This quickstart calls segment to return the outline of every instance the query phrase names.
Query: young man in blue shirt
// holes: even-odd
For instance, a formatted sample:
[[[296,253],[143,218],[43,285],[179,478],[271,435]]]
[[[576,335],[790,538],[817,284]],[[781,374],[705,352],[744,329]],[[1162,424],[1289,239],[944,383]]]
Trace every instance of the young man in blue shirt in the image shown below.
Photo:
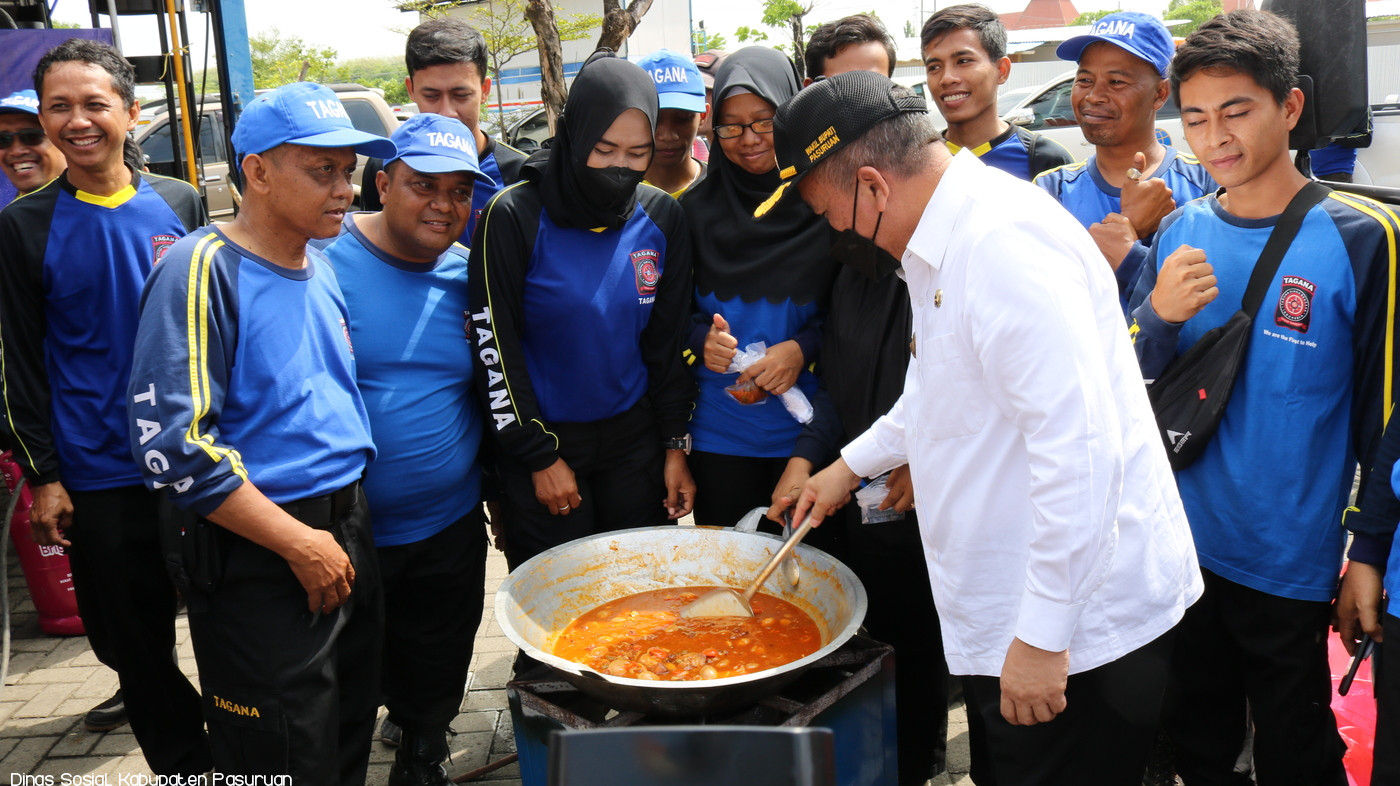
[[[1095,153],[1083,162],[1072,163],[1041,174],[1034,181],[1057,199],[1087,228],[1117,276],[1124,306],[1147,256],[1148,246],[1162,218],[1179,206],[1215,189],[1216,184],[1196,159],[1158,141],[1155,130],[1155,113],[1169,98],[1167,73],[1174,49],[1173,38],[1160,21],[1143,13],[1124,12],[1108,15],[1094,25],[1090,34],[1071,38],[1056,48],[1058,57],[1079,63],[1072,93],[1074,114],[1087,140],[1095,145]]]
[[[969,149],[985,163],[1029,182],[1043,171],[1072,162],[1071,154],[1056,142],[1002,120],[997,111],[997,89],[1009,76],[1012,61],[1006,56],[1006,30],[999,17],[983,5],[970,3],[945,7],[929,17],[921,32],[921,52],[926,67],[928,95],[948,125],[943,134],[951,152]]]
[[[1391,209],[1367,199],[1334,191],[1307,212],[1254,317],[1248,350],[1217,432],[1197,462],[1175,473],[1205,578],[1205,596],[1188,611],[1180,626],[1162,722],[1175,747],[1177,768],[1186,783],[1231,783],[1250,708],[1255,731],[1253,755],[1259,783],[1346,784],[1341,759],[1344,751],[1331,710],[1326,633],[1345,538],[1341,523],[1357,464],[1371,468],[1386,417],[1394,405],[1396,240],[1400,225]],[[1268,12],[1236,11],[1203,24],[1177,51],[1171,79],[1191,147],[1223,191],[1190,203],[1165,218],[1133,295],[1132,330],[1144,377],[1155,380],[1169,363],[1237,311],[1260,252],[1288,204],[1309,181],[1293,167],[1287,140],[1303,109],[1303,94],[1297,87],[1299,39],[1289,23]]]
[[[477,456],[485,421],[473,389],[471,348],[466,333],[468,250],[455,242],[469,219],[475,182],[492,185],[480,170],[471,131],[459,121],[441,115],[419,114],[405,122],[391,137],[400,150],[375,177],[385,203],[382,212],[347,214],[341,235],[323,248],[339,278],[350,315],[350,337],[356,349],[356,378],[368,412],[377,451],[365,474],[365,485],[384,587],[385,616],[383,692],[392,722],[402,730],[402,740],[389,779],[390,786],[446,785],[447,730],[461,703],[484,598],[486,539]]]
[[[231,140],[245,179],[242,209],[234,221],[200,228],[172,246],[144,291],[127,402],[131,454],[138,458],[147,484],[188,515],[171,515],[166,534],[182,544],[189,617],[216,771],[236,775],[289,775],[297,785],[363,783],[378,700],[383,610],[378,570],[360,478],[375,454],[364,404],[357,387],[347,311],[333,268],[307,241],[336,235],[350,201],[357,152],[393,158],[393,142],[356,130],[333,92],[321,85],[294,83],[260,95],[242,113]]]
[[[489,75],[486,43],[481,33],[460,18],[446,17],[425,21],[409,33],[405,53],[406,77],[405,86],[420,112],[438,114],[459,120],[471,130],[478,151],[480,168],[488,180],[480,181],[474,191],[473,212],[460,239],[463,244],[470,245],[477,221],[486,205],[498,190],[519,180],[525,154],[485,134],[480,125],[482,107],[490,95],[492,81]],[[361,203],[367,211],[380,211],[384,205],[374,184],[384,164],[378,159],[371,159],[364,170]]]
[[[119,675],[121,693],[96,708],[86,722],[101,731],[121,724],[122,706],[149,766],[156,775],[191,775],[208,771],[211,759],[200,711],[200,696],[170,656],[175,643],[176,593],[164,569],[157,529],[157,497],[143,488],[126,439],[125,390],[131,365],[139,300],[145,279],[173,242],[205,221],[203,205],[189,184],[132,171],[123,161],[124,141],[139,117],[132,66],[111,46],[74,38],[44,54],[35,71],[40,124],[67,164],[63,174],[9,205],[0,215],[0,354],[5,408],[15,452],[34,496],[31,519],[38,542],[67,549],[79,610],[95,655]]]

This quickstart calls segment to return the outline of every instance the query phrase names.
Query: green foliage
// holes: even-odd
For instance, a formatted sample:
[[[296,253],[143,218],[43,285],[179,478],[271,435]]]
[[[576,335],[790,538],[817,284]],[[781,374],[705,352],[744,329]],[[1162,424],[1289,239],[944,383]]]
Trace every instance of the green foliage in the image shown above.
[[[51,29],[79,29],[83,28],[83,25],[76,23],[51,20]]]
[[[1190,35],[1201,24],[1223,12],[1221,0],[1170,0],[1164,15],[1164,19],[1181,19],[1188,20],[1186,24],[1177,25],[1171,28],[1172,35],[1176,37],[1184,37]]]
[[[759,29],[753,28],[746,26],[741,26],[735,32],[735,36],[737,41],[742,44],[754,44],[768,40],[768,33]]]
[[[1090,25],[1107,15],[1117,12],[1112,9],[1103,10],[1089,11],[1081,13],[1073,20],[1069,24],[1073,26]]]
[[[793,17],[801,18],[810,10],[794,0],[765,0],[763,9],[762,24],[771,27],[787,27]]]
[[[316,48],[309,46],[298,36],[284,37],[278,29],[274,28],[249,37],[255,88],[273,88],[296,81],[302,77],[302,69],[306,68],[304,79],[308,81],[328,81],[338,52],[333,48]]]
[[[353,58],[337,64],[333,67],[325,81],[335,83],[356,83],[383,91],[385,100],[390,106],[408,103],[410,99],[404,83],[404,66],[401,58],[394,56]]]
[[[712,49],[724,49],[728,43],[722,34],[709,35],[706,31],[701,30],[696,34],[695,45],[695,51],[700,52],[706,51]]]
[[[913,38],[918,36],[918,32],[913,22],[907,20],[904,25],[904,37],[909,38]]]

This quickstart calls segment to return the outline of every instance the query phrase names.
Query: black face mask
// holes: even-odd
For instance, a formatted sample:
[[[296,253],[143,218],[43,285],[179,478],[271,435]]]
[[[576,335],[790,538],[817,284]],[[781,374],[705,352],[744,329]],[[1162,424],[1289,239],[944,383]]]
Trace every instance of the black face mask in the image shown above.
[[[583,167],[578,173],[578,180],[590,199],[596,199],[598,204],[610,208],[614,208],[626,205],[645,176],[645,172],[625,167],[614,166],[601,168]]]
[[[849,266],[872,280],[882,280],[900,267],[901,262],[875,243],[883,216],[883,210],[879,215],[874,233],[870,239],[857,233],[854,228],[859,189],[859,183],[853,205],[851,227],[837,233],[830,252],[831,256],[839,262]]]

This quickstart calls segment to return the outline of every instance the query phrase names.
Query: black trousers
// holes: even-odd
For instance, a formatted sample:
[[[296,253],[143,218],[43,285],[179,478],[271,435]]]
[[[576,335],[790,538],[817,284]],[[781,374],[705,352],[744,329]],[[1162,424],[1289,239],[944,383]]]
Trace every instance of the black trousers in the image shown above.
[[[972,777],[977,786],[1011,786],[1089,784],[1096,786],[1140,786],[1158,726],[1159,713],[1175,632],[1170,632],[1110,663],[1069,677],[1066,693],[1067,709],[1050,722],[1028,726],[1013,726],[1000,713],[1001,690],[998,677],[973,676],[963,677],[971,743]]]
[[[864,625],[870,636],[896,648],[895,692],[898,733],[899,783],[905,786],[918,786],[946,769],[947,715],[949,680],[940,628],[915,515],[911,510],[904,520],[862,525],[858,506],[851,504],[837,512],[837,517],[817,530],[842,528],[846,564],[857,574],[866,590],[869,603]]]
[[[787,457],[749,457],[694,451],[689,458],[689,465],[697,487],[695,511],[695,524],[702,526],[731,527],[755,507],[770,507],[773,492],[788,463]],[[821,526],[813,529],[804,539],[804,543],[822,550],[842,560],[841,526]],[[765,519],[760,521],[760,531],[776,534],[781,532],[780,526]]]
[[[1346,786],[1341,758],[1345,751],[1330,707],[1331,685],[1327,654],[1329,604],[1283,598],[1254,590],[1202,569],[1206,589],[1202,598],[1188,610],[1180,626],[1163,713],[1163,727],[1173,745],[1177,771],[1187,786],[1248,783],[1232,771],[1244,743],[1247,705],[1254,724],[1253,754],[1258,781],[1269,786],[1296,784],[1300,786]]]
[[[1374,743],[1374,762],[1372,782],[1376,786],[1400,783],[1400,618],[1393,613],[1385,613],[1383,617],[1384,643],[1378,650],[1379,657],[1373,657],[1372,668],[1376,678],[1375,691],[1377,699],[1377,722]],[[1397,601],[1391,599],[1391,609],[1400,611]]]
[[[591,423],[555,423],[550,425],[559,440],[558,452],[574,473],[582,502],[567,515],[554,516],[536,498],[530,470],[516,462],[502,461],[500,474],[504,511],[504,550],[511,570],[547,549],[586,536],[624,529],[669,524],[665,510],[664,453],[659,430],[650,406],[643,402],[616,416]]]
[[[307,595],[283,557],[225,530],[219,530],[224,562],[222,580],[212,592],[192,591],[189,598],[189,616],[216,770],[227,774],[290,774],[297,786],[361,784],[365,781],[371,739],[380,696],[379,676],[383,610],[379,573],[363,493],[356,490],[354,505],[344,515],[329,516],[330,507],[316,501],[282,506],[307,525],[331,531],[349,555],[357,576],[349,601],[331,613],[308,612]]]
[[[164,565],[158,534],[157,495],[140,485],[99,491],[68,490],[74,508],[73,525],[65,533],[72,544],[68,551],[79,610],[93,651],[103,663],[117,671],[130,724],[150,768],[157,775],[204,773],[212,766],[209,741],[205,733],[199,695],[173,659],[177,597]]]
[[[382,693],[391,718],[398,726],[426,735],[443,733],[460,710],[473,649],[474,637],[483,614],[486,549],[485,519],[480,506],[442,531],[415,543],[376,548],[383,580],[385,616]]]

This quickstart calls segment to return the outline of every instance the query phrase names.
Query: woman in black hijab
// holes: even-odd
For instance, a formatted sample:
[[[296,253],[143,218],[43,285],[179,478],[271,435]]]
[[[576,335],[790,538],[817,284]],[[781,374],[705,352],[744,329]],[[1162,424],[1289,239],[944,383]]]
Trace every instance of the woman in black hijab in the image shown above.
[[[494,424],[498,478],[502,489],[504,550],[511,568],[555,545],[598,532],[666,523],[689,513],[695,496],[682,444],[694,391],[681,356],[691,288],[689,239],[681,209],[666,193],[640,183],[650,163],[658,99],[653,81],[637,66],[602,50],[587,61],[576,78],[551,146],[531,157],[522,167],[523,181],[499,193],[485,208],[474,240],[469,269],[471,313],[468,328],[476,349],[475,375],[483,406]]]
[[[783,200],[760,221],[753,217],[754,209],[776,190],[780,182],[773,146],[773,120],[778,106],[797,93],[798,83],[791,61],[774,49],[750,46],[728,56],[715,74],[714,132],[721,154],[712,156],[707,177],[681,197],[693,238],[696,294],[693,326],[688,342],[688,358],[700,389],[691,426],[694,448],[690,463],[701,495],[695,510],[697,525],[732,525],[751,508],[768,505],[801,431],[801,424],[776,397],[795,386],[811,399],[818,385],[810,370],[820,348],[820,325],[837,265],[829,256],[831,241],[828,225],[800,200]],[[735,352],[760,340],[768,346],[764,358],[741,374],[725,373]],[[759,389],[735,395],[725,389],[749,381]]]

